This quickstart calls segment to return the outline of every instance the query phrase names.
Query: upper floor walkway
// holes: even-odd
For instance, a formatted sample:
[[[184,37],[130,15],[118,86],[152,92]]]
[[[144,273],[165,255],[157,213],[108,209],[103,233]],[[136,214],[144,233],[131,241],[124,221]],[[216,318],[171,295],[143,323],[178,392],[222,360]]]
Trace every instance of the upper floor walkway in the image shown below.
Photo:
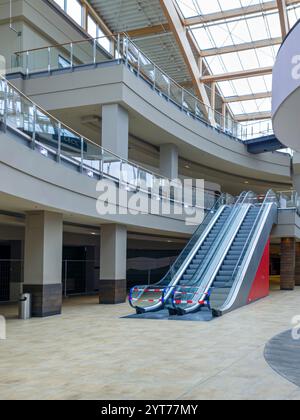
[[[88,40],[19,53],[13,61],[14,65],[10,72],[9,78],[24,92],[47,110],[62,115],[70,109],[74,110],[79,120],[85,110],[93,111],[101,122],[103,105],[119,103],[129,114],[129,128],[132,135],[157,147],[163,144],[171,143],[178,148],[179,156],[216,171],[221,177],[223,173],[267,183],[272,187],[284,189],[291,184],[291,158],[289,154],[267,153],[255,156],[248,151],[244,141],[259,136],[264,136],[272,132],[271,127],[266,129],[254,122],[247,125],[236,123],[227,115],[221,115],[216,111],[206,107],[188,91],[179,86],[154,64],[125,37],[118,37],[113,44],[114,48],[111,54],[104,52],[98,40]],[[213,114],[215,125],[210,125],[209,118]]]

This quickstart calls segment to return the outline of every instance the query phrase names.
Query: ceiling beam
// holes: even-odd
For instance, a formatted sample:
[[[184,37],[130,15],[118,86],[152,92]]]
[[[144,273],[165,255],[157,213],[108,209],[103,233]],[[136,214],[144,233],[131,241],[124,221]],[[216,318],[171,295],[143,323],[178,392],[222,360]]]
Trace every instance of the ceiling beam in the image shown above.
[[[184,25],[186,26],[207,24],[218,21],[226,19],[238,18],[239,17],[257,13],[272,11],[278,9],[277,1],[271,1],[269,2],[255,5],[251,5],[243,8],[238,8],[220,12],[208,14],[201,16],[201,15],[189,18],[184,19]],[[286,0],[286,4],[289,5],[297,4],[299,0]]]
[[[272,96],[272,92],[263,92],[259,93],[246,95],[234,96],[224,98],[224,102],[227,103],[231,103],[245,101],[260,99],[270,98]]]
[[[126,33],[130,38],[136,38],[149,36],[162,34],[163,33],[169,33],[170,29],[169,24],[160,24],[162,25],[157,25],[140,28],[128,30]]]
[[[273,67],[267,67],[265,68],[261,68],[241,71],[226,73],[218,75],[208,75],[204,76],[200,79],[202,83],[206,83],[219,82],[223,81],[241,79],[251,77],[267,75],[272,73]]]
[[[285,38],[289,32],[290,28],[288,15],[287,10],[287,1],[285,0],[277,0],[277,4],[279,12],[280,22],[281,27],[282,37]]]
[[[272,45],[277,45],[281,44],[282,40],[281,36],[276,38],[274,38],[263,40],[255,41],[247,43],[243,43],[238,45],[232,45],[219,48],[215,48],[206,50],[201,50],[203,51],[201,53],[203,57],[208,57],[218,55],[235,52],[243,51],[251,49],[260,48],[266,47]]]
[[[239,122],[248,122],[250,123],[253,119],[253,122],[258,120],[271,119],[271,112],[258,112],[256,113],[239,115],[235,115],[235,120]]]
[[[194,56],[187,34],[187,29],[183,25],[180,17],[173,1],[174,0],[160,0],[161,7],[166,17],[170,27],[176,39],[178,45],[182,54],[186,65],[189,71],[194,86],[195,92],[204,105],[203,106],[203,111],[205,115],[210,121],[211,125],[215,125],[215,121],[213,116],[210,110],[210,101],[204,85],[200,80],[200,73],[199,69],[198,64]]]

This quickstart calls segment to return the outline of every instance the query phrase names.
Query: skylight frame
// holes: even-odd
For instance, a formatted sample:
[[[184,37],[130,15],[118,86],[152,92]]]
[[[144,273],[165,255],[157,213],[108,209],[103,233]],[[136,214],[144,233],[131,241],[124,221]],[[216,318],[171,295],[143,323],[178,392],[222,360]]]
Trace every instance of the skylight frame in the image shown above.
[[[267,4],[273,2],[269,0],[209,0],[176,0],[184,18],[191,18],[203,15],[204,23],[200,23],[187,27],[201,51],[211,51],[211,55],[203,58],[205,65],[208,69],[210,74],[222,74],[264,67],[273,67],[280,44],[278,42],[282,35],[278,9],[249,14],[245,12],[248,6]],[[238,80],[217,83],[217,89],[223,96],[233,116],[239,117],[241,113],[236,111],[244,108],[243,113],[249,114],[245,111],[254,110],[248,115],[251,120],[251,114],[256,114],[252,100],[256,101],[258,110],[263,109],[263,114],[269,105],[268,111],[271,112],[271,102],[269,97],[254,99],[256,95],[267,96],[271,94],[271,75],[269,76],[258,76],[245,78],[242,82]],[[293,22],[300,16],[300,1],[287,7],[289,19]],[[216,49],[228,47],[230,51],[232,47],[245,45],[245,51],[233,52],[213,55]],[[230,18],[219,16],[225,12],[240,8],[240,15]],[[255,48],[250,47],[255,41],[269,43],[267,47]],[[236,97],[248,95],[247,99],[252,106],[246,106],[246,102],[240,101],[240,108]],[[242,94],[236,87],[240,82],[249,87]],[[217,20],[205,19],[207,15],[211,16],[213,14],[218,14]],[[216,34],[223,30],[224,34],[218,38]],[[260,79],[259,88],[254,83]],[[241,34],[245,34],[245,39],[241,39]],[[234,102],[230,103],[230,98],[234,98]],[[199,37],[201,32],[203,36],[200,41]],[[181,4],[186,4],[185,10]],[[239,28],[235,32],[235,26]]]

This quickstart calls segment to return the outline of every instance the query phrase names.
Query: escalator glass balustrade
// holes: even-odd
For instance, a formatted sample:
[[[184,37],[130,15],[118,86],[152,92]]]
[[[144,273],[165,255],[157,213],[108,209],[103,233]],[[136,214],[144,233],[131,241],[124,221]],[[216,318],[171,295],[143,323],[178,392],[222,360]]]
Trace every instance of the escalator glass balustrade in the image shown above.
[[[143,313],[168,309],[171,315],[184,315],[197,312],[207,308],[216,316],[220,315],[236,308],[247,304],[247,300],[253,284],[257,270],[273,226],[277,221],[278,200],[276,194],[271,190],[264,196],[258,196],[252,192],[244,192],[237,198],[225,201],[223,196],[207,215],[203,223],[197,230],[189,243],[161,282],[153,286],[137,286],[131,290],[129,299],[131,306],[135,308],[138,313]]]

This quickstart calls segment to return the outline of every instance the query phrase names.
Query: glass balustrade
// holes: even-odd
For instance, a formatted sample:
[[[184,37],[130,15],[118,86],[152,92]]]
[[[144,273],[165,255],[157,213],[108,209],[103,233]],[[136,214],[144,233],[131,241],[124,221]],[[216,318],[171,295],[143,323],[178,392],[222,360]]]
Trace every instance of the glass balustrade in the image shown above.
[[[162,199],[178,203],[182,206],[185,206],[182,185],[173,182],[126,160],[122,159],[80,135],[43,110],[4,79],[1,75],[0,80],[0,114],[2,123],[7,127],[20,131],[26,136],[32,147],[45,156],[54,158],[58,161],[63,161],[91,177],[100,179],[104,176],[116,182],[130,191],[141,191],[154,195],[154,199]],[[205,193],[205,203],[210,206],[215,199],[215,195],[194,187],[190,187],[191,192],[186,195],[193,198],[189,205],[196,205],[196,199],[199,194]]]
[[[272,125],[263,121],[249,121],[245,123],[240,123],[234,120],[229,114],[225,115],[207,106],[191,93],[184,89],[157,66],[135,44],[124,35],[115,36],[108,36],[38,49],[16,53],[12,58],[12,67],[10,71],[21,71],[27,75],[39,72],[51,71],[101,63],[109,60],[120,59],[129,66],[130,70],[145,81],[161,95],[172,102],[189,115],[196,118],[209,125],[213,125],[218,129],[228,135],[244,141],[259,137],[273,135]]]
[[[296,191],[290,190],[290,191],[277,192],[279,202],[279,206],[281,210],[283,210],[296,209],[299,216],[300,214],[300,197],[298,193]]]

